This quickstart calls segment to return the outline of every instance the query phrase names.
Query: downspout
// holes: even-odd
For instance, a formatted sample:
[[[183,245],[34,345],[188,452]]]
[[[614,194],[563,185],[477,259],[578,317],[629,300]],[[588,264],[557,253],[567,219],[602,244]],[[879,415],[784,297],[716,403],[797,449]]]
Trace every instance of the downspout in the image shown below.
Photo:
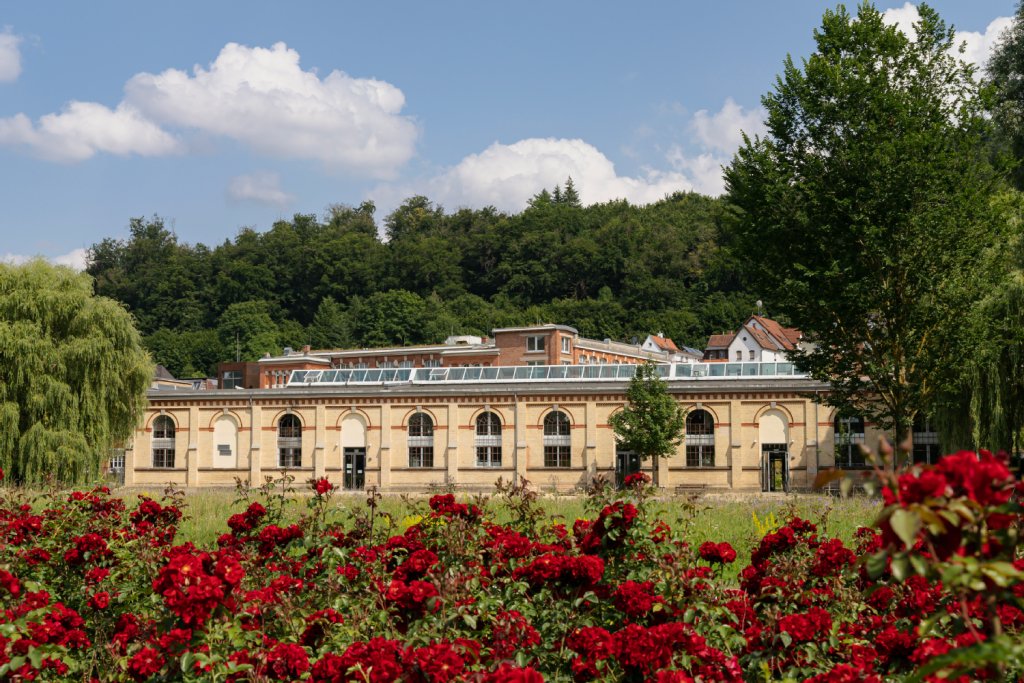
[[[518,401],[517,392],[513,391],[513,397],[514,401],[513,405],[514,433],[513,456],[513,468],[512,483],[514,488],[518,483],[518,455],[519,433],[519,428]]]
[[[815,408],[814,413],[815,452],[815,471],[816,473],[820,471],[820,465],[819,440],[820,442],[818,409],[819,403],[818,399],[819,391],[815,389],[815,395],[814,404]]]

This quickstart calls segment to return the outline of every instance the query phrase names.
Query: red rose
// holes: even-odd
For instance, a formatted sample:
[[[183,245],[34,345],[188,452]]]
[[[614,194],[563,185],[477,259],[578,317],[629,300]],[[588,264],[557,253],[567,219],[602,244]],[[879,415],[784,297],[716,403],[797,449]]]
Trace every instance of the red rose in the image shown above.
[[[311,482],[311,485],[313,489],[318,496],[322,496],[328,493],[334,489],[333,485],[326,477],[322,477]]]

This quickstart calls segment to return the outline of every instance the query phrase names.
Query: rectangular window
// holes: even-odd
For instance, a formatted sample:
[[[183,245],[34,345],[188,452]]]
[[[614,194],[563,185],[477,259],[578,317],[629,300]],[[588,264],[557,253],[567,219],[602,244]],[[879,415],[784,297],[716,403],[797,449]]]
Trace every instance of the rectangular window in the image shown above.
[[[545,350],[546,336],[527,336],[527,352],[540,352]]]
[[[714,467],[714,447],[709,445],[686,445],[686,463],[687,467]]]
[[[571,338],[566,336],[562,336],[561,341],[562,353],[567,354],[571,353]]]
[[[501,467],[501,446],[479,446],[476,448],[477,458],[477,467]]]
[[[755,352],[754,350],[750,350],[749,353],[749,359],[750,361],[754,361],[755,359]]]
[[[545,363],[542,361],[526,361],[526,366],[541,366]]]
[[[429,359],[423,361],[423,367],[430,368],[441,367],[441,360],[437,359]]]
[[[228,371],[224,372],[222,380],[222,388],[227,389],[231,389],[242,386],[242,371],[237,370],[235,371]]]
[[[544,446],[544,467],[551,468],[570,468],[570,446]]]
[[[174,468],[175,454],[175,450],[172,448],[153,448],[153,468]]]
[[[414,367],[414,362],[410,360],[405,360],[400,363],[398,367],[403,368],[410,368]]]
[[[433,468],[433,446],[409,446],[409,468]]]
[[[295,447],[281,447],[279,450],[279,467],[284,468],[299,468],[302,466],[301,461],[301,448]]]

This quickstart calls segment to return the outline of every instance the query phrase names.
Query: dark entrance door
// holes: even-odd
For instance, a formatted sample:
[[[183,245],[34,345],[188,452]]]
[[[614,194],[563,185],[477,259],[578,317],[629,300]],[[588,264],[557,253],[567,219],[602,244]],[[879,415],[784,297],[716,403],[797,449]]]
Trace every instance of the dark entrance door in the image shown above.
[[[771,492],[784,491],[789,492],[789,464],[788,449],[786,444],[762,444],[762,490]]]
[[[344,448],[344,480],[343,484],[345,489],[356,490],[361,490],[364,488],[365,476],[365,448]]]
[[[623,450],[617,447],[616,452],[616,462],[615,475],[617,488],[623,488],[625,478],[631,474],[639,472],[641,468],[640,456],[631,451]]]

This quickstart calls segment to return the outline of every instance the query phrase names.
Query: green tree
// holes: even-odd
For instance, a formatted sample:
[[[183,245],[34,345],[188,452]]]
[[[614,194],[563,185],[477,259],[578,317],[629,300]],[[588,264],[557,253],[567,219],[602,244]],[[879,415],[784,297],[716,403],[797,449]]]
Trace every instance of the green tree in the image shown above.
[[[610,423],[621,447],[634,452],[643,460],[653,459],[654,484],[658,485],[658,471],[657,458],[666,458],[675,454],[683,439],[685,425],[682,411],[675,399],[668,394],[666,382],[658,375],[657,367],[649,362],[638,366],[627,390],[627,404],[623,409],[611,416]]]
[[[831,383],[829,403],[875,420],[902,441],[918,411],[929,409],[940,391],[954,381],[956,365],[973,350],[958,320],[988,292],[998,260],[988,257],[989,246],[1000,241],[991,201],[997,179],[980,150],[987,131],[982,94],[973,77],[973,69],[949,54],[955,37],[933,10],[922,4],[915,41],[885,23],[875,8],[862,4],[855,19],[842,8],[825,13],[822,26],[815,34],[816,51],[798,68],[789,57],[775,89],[761,100],[768,112],[766,138],[746,141],[725,173],[728,196],[735,217],[736,243],[756,292],[803,332],[808,345],[794,353],[795,360],[815,377]]]
[[[282,351],[282,339],[281,330],[270,314],[270,305],[265,301],[246,301],[230,305],[220,317],[217,329],[217,333],[224,348],[232,350],[232,361],[236,349],[240,352],[241,360],[253,361],[258,359],[267,353],[278,354]]]
[[[995,48],[987,65],[988,80],[994,87],[994,102],[991,110],[998,129],[997,141],[1002,147],[1001,151],[1009,153],[1014,167],[1013,180],[1018,190],[1024,189],[1024,121],[1024,1],[1018,4],[1013,22]]]
[[[51,475],[61,482],[78,483],[97,478],[113,446],[130,438],[143,412],[147,390],[154,368],[125,307],[110,299],[93,295],[93,278],[35,260],[23,266],[0,265],[0,466],[14,482],[38,484]]]
[[[342,306],[330,296],[321,300],[308,331],[310,343],[316,349],[339,349],[346,348],[352,344],[351,323],[348,315]]]

